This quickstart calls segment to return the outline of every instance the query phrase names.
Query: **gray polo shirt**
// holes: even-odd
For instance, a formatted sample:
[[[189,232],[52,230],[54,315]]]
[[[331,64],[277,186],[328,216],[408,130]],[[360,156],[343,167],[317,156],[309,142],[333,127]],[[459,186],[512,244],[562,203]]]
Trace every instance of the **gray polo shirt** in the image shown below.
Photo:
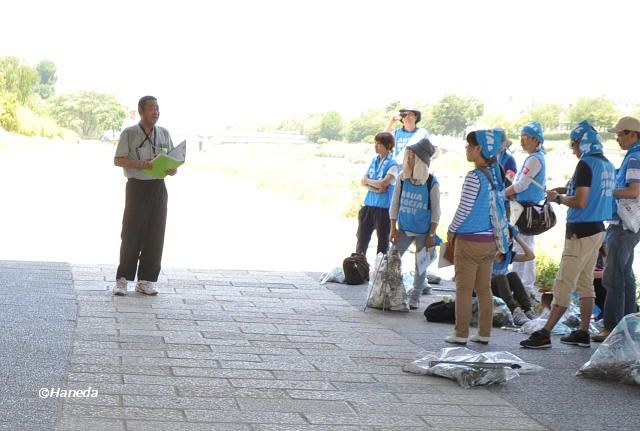
[[[148,138],[141,126],[138,124],[126,128],[122,131],[119,142],[116,149],[115,157],[122,157],[134,160],[150,160],[161,153],[165,154],[174,148],[169,132],[164,128],[156,125]],[[140,169],[135,169],[123,168],[124,174],[127,178],[133,178],[143,180],[150,180],[155,178],[145,173]]]

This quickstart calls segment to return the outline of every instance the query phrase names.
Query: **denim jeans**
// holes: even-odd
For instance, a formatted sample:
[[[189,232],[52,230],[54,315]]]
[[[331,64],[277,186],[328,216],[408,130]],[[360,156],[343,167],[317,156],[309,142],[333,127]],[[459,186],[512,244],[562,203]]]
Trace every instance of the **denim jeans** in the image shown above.
[[[413,242],[415,242],[416,256],[414,269],[415,273],[414,272],[413,290],[411,294],[411,298],[419,299],[423,290],[426,286],[426,271],[419,275],[417,257],[417,253],[425,247],[426,234],[415,236],[409,236],[403,231],[398,231],[397,240],[395,246],[401,257]],[[435,246],[427,250],[427,255],[429,259],[427,267],[436,259],[436,255]]]
[[[606,330],[611,331],[625,315],[636,312],[636,285],[632,266],[634,258],[634,249],[640,240],[640,234],[625,230],[619,225],[611,224],[607,230],[608,255],[602,281],[607,293],[604,308],[604,325]]]

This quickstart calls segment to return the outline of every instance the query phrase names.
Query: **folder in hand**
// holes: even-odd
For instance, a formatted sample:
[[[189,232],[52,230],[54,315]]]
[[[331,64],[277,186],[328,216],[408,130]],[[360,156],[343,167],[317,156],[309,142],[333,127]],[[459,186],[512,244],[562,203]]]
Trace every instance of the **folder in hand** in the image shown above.
[[[167,154],[160,154],[151,160],[153,167],[150,169],[143,169],[144,172],[158,179],[164,178],[167,174],[167,170],[171,169],[175,169],[184,163],[186,154],[186,142],[185,140]]]

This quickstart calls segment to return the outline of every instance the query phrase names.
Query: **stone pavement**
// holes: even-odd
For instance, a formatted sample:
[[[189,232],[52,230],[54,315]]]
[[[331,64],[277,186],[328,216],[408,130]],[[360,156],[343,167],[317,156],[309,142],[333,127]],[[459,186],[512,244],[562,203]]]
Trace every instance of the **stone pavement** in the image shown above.
[[[401,313],[361,310],[367,286],[318,285],[316,273],[179,269],[163,269],[157,298],[131,292],[125,298],[110,295],[115,266],[0,262],[3,326],[20,315],[22,322],[5,328],[1,354],[13,358],[14,366],[1,368],[4,381],[0,429],[52,429],[65,430],[464,430],[501,429],[518,430],[575,429],[637,429],[639,391],[632,387],[574,377],[575,365],[590,351],[557,344],[545,353],[513,349],[522,335],[496,330],[492,338],[491,350],[510,350],[527,360],[549,368],[536,375],[528,375],[496,387],[465,389],[448,380],[404,373],[401,367],[424,351],[445,348],[442,338],[451,331],[451,325],[427,324],[421,312]],[[41,387],[83,391],[87,396],[38,399],[37,391]],[[539,400],[546,384],[552,384],[557,392]],[[72,278],[77,310],[69,309]],[[604,420],[594,418],[599,406],[608,407]],[[569,386],[557,386],[555,379],[569,379]],[[574,405],[581,406],[581,417],[570,411]],[[69,322],[76,323],[71,339]],[[20,340],[9,333],[24,334]]]

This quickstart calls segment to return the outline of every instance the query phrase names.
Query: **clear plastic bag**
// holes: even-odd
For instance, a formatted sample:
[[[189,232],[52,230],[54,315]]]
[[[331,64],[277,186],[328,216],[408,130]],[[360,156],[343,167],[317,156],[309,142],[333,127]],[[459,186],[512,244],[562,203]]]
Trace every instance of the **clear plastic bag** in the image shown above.
[[[423,357],[403,367],[404,371],[417,374],[438,376],[448,378],[455,381],[464,388],[470,388],[476,386],[504,383],[523,374],[535,372],[542,370],[540,366],[524,362],[523,360],[509,352],[504,351],[479,353],[464,347],[453,347],[451,348],[443,348],[440,353],[429,352]]]
[[[514,326],[513,317],[508,307],[502,298],[494,296],[493,299],[493,326],[496,327],[510,326]]]
[[[588,377],[611,380],[622,383],[640,385],[640,313],[628,315],[624,317],[586,363],[576,373]]]
[[[321,274],[320,279],[320,284],[325,284],[328,282],[332,282],[344,284],[345,282],[345,276],[342,268],[337,266],[328,272]]]
[[[408,298],[406,290],[404,286],[401,268],[401,259],[396,248],[392,248],[387,255],[377,254],[375,269],[370,273],[369,291],[366,306],[367,307],[396,311],[409,311]]]

